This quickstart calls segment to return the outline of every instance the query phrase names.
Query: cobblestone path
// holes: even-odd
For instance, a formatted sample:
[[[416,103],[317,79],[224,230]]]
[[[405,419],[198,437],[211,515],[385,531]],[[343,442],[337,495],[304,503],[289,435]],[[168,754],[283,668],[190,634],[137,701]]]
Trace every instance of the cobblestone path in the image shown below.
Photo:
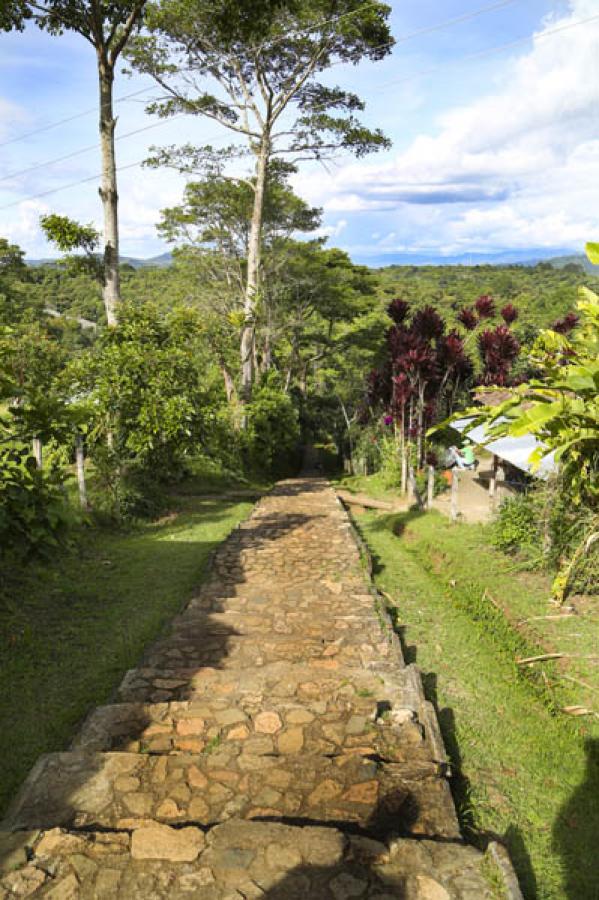
[[[403,663],[399,645],[369,586],[346,513],[324,480],[306,478],[280,483],[217,551],[209,580],[173,624],[170,633],[150,648],[140,666],[125,675],[116,703],[93,711],[68,752],[45,754],[34,767],[2,826],[0,899],[34,896],[63,900],[74,898],[201,898],[207,900],[242,898],[311,898],[392,900],[482,900],[497,896],[486,881],[484,856],[462,842],[446,777],[447,766],[433,708],[424,699],[418,670]]]

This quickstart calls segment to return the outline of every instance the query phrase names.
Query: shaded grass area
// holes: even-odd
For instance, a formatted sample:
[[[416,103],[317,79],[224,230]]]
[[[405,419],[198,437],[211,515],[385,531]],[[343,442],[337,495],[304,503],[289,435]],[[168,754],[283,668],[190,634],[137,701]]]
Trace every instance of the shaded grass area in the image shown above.
[[[387,500],[400,500],[405,498],[398,487],[390,486],[388,480],[381,472],[371,475],[346,475],[338,477],[335,481],[336,486],[356,494],[363,493],[374,499]]]
[[[547,613],[545,581],[510,571],[508,560],[486,547],[484,533],[478,526],[453,526],[438,514],[381,516],[370,512],[357,518],[358,525],[375,558],[377,584],[397,601],[397,615],[408,661],[415,661],[425,674],[427,694],[436,703],[446,743],[456,770],[453,785],[463,829],[474,842],[483,844],[489,835],[501,836],[507,842],[526,897],[541,900],[593,900],[599,899],[599,868],[595,854],[599,829],[599,731],[593,721],[574,722],[555,709],[572,699],[567,682],[553,688],[552,670],[524,670],[515,664],[516,656],[537,650],[534,634],[517,630],[484,595],[485,588],[499,605],[521,611]]]
[[[66,748],[80,721],[92,707],[108,701],[126,670],[138,662],[145,646],[153,640],[184,605],[202,580],[210,553],[250,511],[251,503],[209,499],[191,495],[175,497],[172,511],[157,522],[144,524],[128,532],[90,528],[83,532],[74,551],[59,554],[52,562],[34,563],[18,571],[1,571],[0,601],[0,813],[4,808],[40,753]],[[216,475],[210,489],[224,487]]]

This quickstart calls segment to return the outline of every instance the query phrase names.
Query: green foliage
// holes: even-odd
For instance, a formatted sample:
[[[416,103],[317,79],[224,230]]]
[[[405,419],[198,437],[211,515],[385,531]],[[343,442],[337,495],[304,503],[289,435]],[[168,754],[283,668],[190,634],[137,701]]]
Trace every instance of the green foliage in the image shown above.
[[[142,483],[149,484],[140,472],[152,473],[152,480],[159,482],[178,476],[184,467],[186,458],[201,445],[207,421],[207,409],[216,399],[211,392],[210,376],[203,371],[210,368],[210,359],[202,343],[199,322],[194,312],[178,308],[163,316],[155,306],[147,304],[142,307],[125,307],[118,325],[105,332],[95,347],[72,362],[69,373],[73,393],[85,398],[92,420],[88,444],[102,479],[117,508],[123,503],[135,507]],[[122,492],[130,475],[131,503]]]
[[[534,548],[538,552],[540,534],[539,527],[538,509],[530,494],[522,493],[503,500],[499,508],[497,517],[493,525],[492,540],[493,545],[504,552],[520,551],[526,549],[530,551]]]
[[[55,214],[50,214],[40,217],[40,225],[47,239],[56,245],[62,252],[69,253],[79,249],[91,254],[97,248],[99,241],[99,232],[91,225],[82,225],[66,216]]]
[[[43,474],[37,469],[36,462],[29,450],[22,445],[14,444],[12,446],[0,445],[0,556],[15,555],[19,557],[35,554],[48,554],[66,537],[72,518],[60,488],[59,478],[52,474]]]
[[[499,507],[491,532],[491,539],[494,546],[508,554],[518,553],[525,567],[559,573],[566,563],[568,567],[568,589],[577,593],[596,593],[599,589],[599,547],[595,544],[590,547],[587,553],[576,555],[578,548],[585,543],[593,529],[593,514],[587,507],[572,505],[568,489],[558,482],[539,483],[528,491],[505,499]],[[575,558],[575,565],[570,567],[570,561]]]
[[[215,13],[214,5],[190,0],[166,0],[150,7],[146,22],[149,32],[132,43],[127,54],[135,69],[169,85],[168,99],[157,101],[150,109],[163,116],[192,112],[209,117],[245,136],[253,153],[266,141],[268,152],[288,153],[296,157],[322,157],[341,147],[359,155],[390,145],[379,131],[366,129],[354,115],[363,105],[356,95],[321,84],[316,78],[336,62],[358,63],[362,59],[380,60],[389,53],[393,42],[386,22],[390,8],[381,3],[366,3],[361,0],[345,0],[341,3],[328,0],[311,0],[300,5],[283,0],[258,3],[224,2]],[[240,155],[236,147],[223,150],[226,159]],[[282,116],[291,117],[284,128],[275,128]],[[212,161],[210,148],[203,148]]]
[[[494,437],[532,435],[538,439],[540,446],[530,457],[536,469],[547,454],[553,453],[575,504],[587,502],[595,506],[599,501],[599,297],[586,289],[578,305],[582,320],[570,338],[550,330],[543,331],[532,348],[531,357],[539,373],[538,377],[510,390],[508,399],[498,405],[466,410],[459,415],[472,417],[470,426],[485,425],[490,439]]]
[[[290,397],[274,385],[267,383],[259,386],[255,391],[251,403],[247,405],[248,426],[241,436],[249,468],[255,472],[280,477],[294,473],[298,468],[300,460],[300,433],[298,413]]]
[[[380,294],[388,300],[399,295],[417,309],[431,302],[447,322],[450,328],[458,325],[457,315],[464,306],[470,306],[480,294],[490,295],[495,299],[498,309],[510,302],[518,308],[520,315],[512,330],[524,345],[532,343],[539,329],[546,327],[572,310],[577,302],[577,293],[580,286],[587,284],[595,291],[599,291],[599,277],[587,275],[581,267],[571,270],[547,265],[540,266],[511,265],[507,266],[388,266],[377,270]],[[520,366],[519,373],[527,371]]]

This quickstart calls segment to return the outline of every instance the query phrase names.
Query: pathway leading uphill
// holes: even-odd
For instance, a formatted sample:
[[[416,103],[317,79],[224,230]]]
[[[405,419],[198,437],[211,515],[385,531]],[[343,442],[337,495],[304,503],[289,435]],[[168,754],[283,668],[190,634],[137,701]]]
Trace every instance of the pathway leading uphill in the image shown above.
[[[139,667],[126,674],[116,703],[94,710],[68,752],[47,754],[37,762],[2,826],[0,849],[4,856],[0,898],[36,896],[62,900],[73,898],[201,898],[207,900],[242,898],[416,900],[480,900],[500,896],[488,886],[484,856],[462,842],[447,781],[447,766],[434,712],[424,698],[418,670],[403,663],[400,649],[365,575],[347,516],[324,479],[306,478],[280,483],[218,550],[208,581],[173,624],[170,634],[151,647]]]

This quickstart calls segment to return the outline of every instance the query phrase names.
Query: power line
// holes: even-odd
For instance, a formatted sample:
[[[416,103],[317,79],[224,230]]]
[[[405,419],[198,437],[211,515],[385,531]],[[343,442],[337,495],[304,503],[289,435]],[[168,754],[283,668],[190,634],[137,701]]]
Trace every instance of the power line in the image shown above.
[[[480,8],[464,15],[440,22],[434,25],[422,28],[372,49],[383,49],[387,47],[406,42],[412,38],[470,20],[484,14],[521,0],[499,0],[501,1]],[[73,115],[9,139],[0,143],[0,149],[13,144],[30,138],[98,111],[96,105]],[[366,8],[379,5],[378,2],[372,2],[356,10],[333,19],[324,20],[302,30],[298,30],[295,34],[308,33],[316,28],[326,25],[357,14]],[[115,104],[150,92],[155,89],[155,84],[151,86],[129,93],[115,99]],[[281,42],[294,32],[290,31],[269,43],[270,45]],[[250,52],[259,52],[266,44],[266,42],[255,48],[251,48]]]
[[[39,134],[76,120],[90,114],[98,111],[98,106],[96,105],[66,118],[53,122],[29,132],[20,135],[0,143],[0,148],[22,141]],[[155,89],[155,84],[145,88],[122,96],[115,99],[114,102],[116,104],[148,92]]]
[[[571,23],[549,30],[504,43],[472,54],[463,55],[443,65],[420,71],[405,79],[396,79],[383,83],[380,87],[409,82],[420,76],[434,72],[456,63],[484,57],[508,48],[529,42],[533,37],[540,39],[598,20],[599,14],[586,19]],[[23,202],[44,197],[96,179],[102,176],[96,175],[38,194],[29,196],[0,207],[0,211],[16,206]],[[163,123],[163,122],[153,124],[123,135],[119,139],[144,131]],[[130,168],[141,165],[143,160],[136,163],[117,168],[117,172]],[[51,164],[52,161],[35,167],[40,168]],[[84,152],[89,148],[85,150],[77,151],[69,156]]]
[[[532,39],[543,39],[572,28],[584,25],[599,19],[599,14],[591,17],[561,26],[535,34],[530,35],[494,46],[481,51],[477,51],[473,53],[457,57],[447,63],[417,72],[406,78],[394,79],[380,84],[377,87],[381,88],[396,84],[404,83],[413,81],[417,77],[438,71],[440,69],[444,69],[448,65],[479,58],[483,58],[488,55],[523,44],[527,43]]]
[[[0,178],[0,183],[4,182],[55,164],[75,157],[99,148],[97,141],[96,143],[43,163],[36,164],[25,169],[7,175]],[[133,130],[116,137],[114,141],[119,141],[135,135],[161,126],[176,119],[181,117],[182,113],[169,119],[164,119]]]
[[[86,177],[70,183],[29,196],[2,206],[0,206],[0,212],[29,201],[42,198],[80,185],[101,179],[103,174],[99,173],[94,175]],[[132,163],[116,167],[116,171],[119,172],[134,168],[143,165],[146,160],[142,159]],[[220,134],[206,137],[206,141],[215,141],[219,138],[224,139]]]

